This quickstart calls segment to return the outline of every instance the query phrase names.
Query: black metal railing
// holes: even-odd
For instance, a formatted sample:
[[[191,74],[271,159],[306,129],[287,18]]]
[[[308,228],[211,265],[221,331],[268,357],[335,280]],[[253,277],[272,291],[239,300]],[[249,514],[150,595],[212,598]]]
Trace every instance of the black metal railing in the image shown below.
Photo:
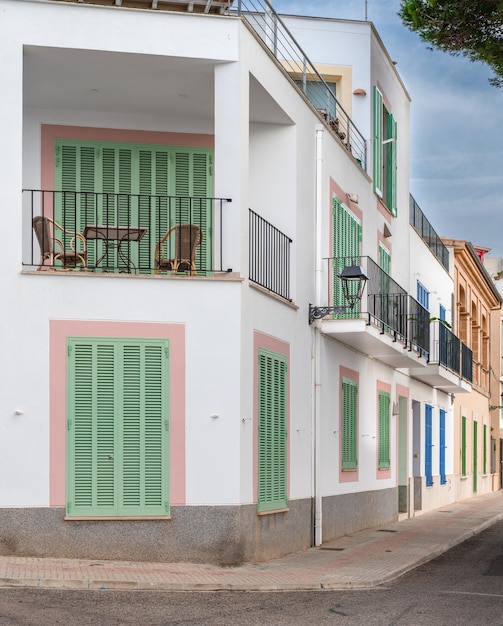
[[[274,226],[250,209],[249,214],[249,279],[253,282],[289,301],[291,300],[290,293],[290,255],[292,240]]]
[[[367,169],[367,142],[336,97],[332,90],[302,49],[268,0],[235,0],[229,7],[227,11],[230,15],[236,15],[246,20],[299,88],[312,103],[347,149],[363,169]]]
[[[461,375],[461,340],[440,320],[435,320],[431,322],[432,336],[432,349],[430,358],[430,362],[438,363],[449,369],[457,375]]]
[[[473,354],[471,349],[463,343],[461,343],[461,377],[468,382],[471,383],[473,382]]]
[[[23,193],[24,224],[31,234],[24,247],[23,265],[45,269],[71,269],[84,271],[145,274],[182,273],[204,275],[223,271],[223,234],[224,205],[232,200],[219,198],[170,196],[138,194],[41,190],[25,189]]]
[[[346,266],[355,264],[361,266],[368,278],[362,300],[358,305],[341,313],[334,312],[334,318],[351,318],[366,317],[369,324],[379,328],[381,332],[392,336],[394,340],[399,341],[406,347],[419,353],[428,359],[430,348],[429,319],[429,312],[376,263],[368,256],[347,257],[329,258],[328,286],[329,300],[335,306],[344,306],[341,284],[339,276],[341,269]]]
[[[439,236],[433,228],[428,220],[411,194],[409,200],[409,221],[419,235],[438,259],[446,270],[449,271],[449,252]]]

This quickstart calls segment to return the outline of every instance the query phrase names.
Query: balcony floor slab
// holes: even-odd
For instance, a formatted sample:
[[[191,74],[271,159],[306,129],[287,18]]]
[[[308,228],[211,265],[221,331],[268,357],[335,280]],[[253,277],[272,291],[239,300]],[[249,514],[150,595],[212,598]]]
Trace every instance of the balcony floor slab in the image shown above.
[[[368,324],[366,319],[322,319],[321,324],[321,332],[369,356],[385,363],[395,368],[416,368],[421,369],[427,366],[427,358],[418,352],[409,349],[400,341],[395,339],[387,333],[382,333],[379,328]]]

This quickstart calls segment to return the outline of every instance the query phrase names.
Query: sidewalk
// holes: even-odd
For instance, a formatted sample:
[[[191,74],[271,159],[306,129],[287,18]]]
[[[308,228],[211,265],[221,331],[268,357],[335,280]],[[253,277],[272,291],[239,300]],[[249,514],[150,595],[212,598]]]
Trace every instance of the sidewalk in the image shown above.
[[[212,565],[181,563],[154,563],[11,557],[0,557],[0,586],[25,586],[46,588],[99,589],[142,589],[172,591],[240,590],[245,591],[335,589],[368,588],[387,582],[430,560],[503,518],[503,492],[495,492],[453,504],[416,518],[386,525],[381,528],[363,531],[305,551],[263,563],[223,568]]]

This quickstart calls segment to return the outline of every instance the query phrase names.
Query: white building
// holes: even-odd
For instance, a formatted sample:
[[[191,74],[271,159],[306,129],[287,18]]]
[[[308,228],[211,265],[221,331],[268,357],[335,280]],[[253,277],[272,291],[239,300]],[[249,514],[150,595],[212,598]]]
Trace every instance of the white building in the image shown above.
[[[228,2],[164,3],[135,2],[136,7],[39,0],[0,0],[0,52],[9,62],[1,65],[0,133],[7,238],[0,278],[7,299],[2,314],[2,421],[0,441],[0,552],[21,555],[207,561],[229,564],[269,558],[452,501],[448,478],[453,469],[451,456],[431,454],[451,433],[449,392],[468,391],[470,386],[440,360],[430,359],[430,316],[441,318],[450,309],[452,278],[409,223],[409,96],[371,23],[289,18],[284,21],[317,64],[315,68],[288,40],[289,34],[272,12],[240,15]],[[338,274],[353,262],[368,276],[363,298],[349,311]],[[160,248],[165,233],[185,222],[193,225],[186,243],[195,249],[194,257],[173,243],[175,229]],[[55,236],[62,242],[44,257],[40,252]],[[323,306],[343,307],[324,315]]]

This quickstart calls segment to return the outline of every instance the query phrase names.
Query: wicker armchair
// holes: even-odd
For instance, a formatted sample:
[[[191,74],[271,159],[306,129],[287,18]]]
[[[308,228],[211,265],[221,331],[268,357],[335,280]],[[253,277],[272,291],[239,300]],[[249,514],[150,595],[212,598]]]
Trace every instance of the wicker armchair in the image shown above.
[[[197,274],[195,262],[196,254],[196,249],[201,243],[203,239],[203,232],[198,226],[190,224],[179,224],[170,228],[156,246],[154,262],[155,266],[155,275],[162,271],[171,271],[171,273],[176,273],[180,271],[188,271],[191,276]],[[174,236],[174,244],[171,243]]]
[[[87,271],[87,251],[86,240],[83,235],[77,232],[65,229],[52,219],[44,216],[35,216],[33,219],[33,226],[40,248],[40,258],[38,270],[41,270],[47,260],[49,261],[49,266],[54,269],[60,269],[60,266],[56,263],[61,262],[61,268],[65,270],[70,268],[74,269],[81,265]],[[63,242],[65,235],[73,235],[69,242],[70,250],[65,250],[65,246]]]

